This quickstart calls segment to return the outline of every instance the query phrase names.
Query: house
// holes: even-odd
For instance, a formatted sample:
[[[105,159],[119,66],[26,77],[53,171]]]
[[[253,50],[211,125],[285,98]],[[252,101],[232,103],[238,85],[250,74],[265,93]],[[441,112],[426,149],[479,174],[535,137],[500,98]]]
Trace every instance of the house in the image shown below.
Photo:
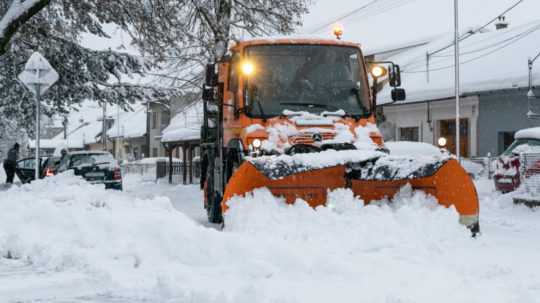
[[[131,111],[117,111],[116,115],[112,115],[113,123],[107,132],[108,141],[112,142],[112,152],[116,159],[123,160],[138,160],[143,158],[147,152],[147,110],[145,105],[138,105]]]
[[[460,145],[461,154],[466,157],[492,155],[500,154],[512,142],[514,132],[520,129],[540,125],[540,120],[529,119],[527,115],[528,111],[540,113],[540,102],[527,99],[528,85],[528,58],[533,57],[540,52],[540,22],[536,21],[519,26],[508,28],[504,26],[485,32],[474,34],[460,43],[461,62]],[[417,43],[413,47],[403,48],[383,58],[401,65],[403,86],[407,91],[407,100],[391,104],[388,87],[384,89],[379,96],[379,108],[380,114],[379,126],[386,140],[399,140],[418,141],[436,144],[442,137],[447,142],[446,146],[451,152],[455,152],[455,124],[456,111],[454,87],[454,57],[452,34],[438,36],[428,43]],[[533,71],[533,87],[540,85],[540,67]],[[379,55],[375,53],[370,55],[378,61]],[[535,87],[535,94],[540,96],[540,91]]]
[[[189,104],[178,110],[171,122],[163,131],[161,138],[161,142],[167,151],[170,160],[174,156],[182,159],[183,167],[182,173],[184,184],[189,183],[193,183],[196,161],[200,156],[200,149],[201,129],[203,118],[203,101],[197,100]],[[168,176],[172,176],[171,171]],[[172,169],[172,165],[168,168]]]

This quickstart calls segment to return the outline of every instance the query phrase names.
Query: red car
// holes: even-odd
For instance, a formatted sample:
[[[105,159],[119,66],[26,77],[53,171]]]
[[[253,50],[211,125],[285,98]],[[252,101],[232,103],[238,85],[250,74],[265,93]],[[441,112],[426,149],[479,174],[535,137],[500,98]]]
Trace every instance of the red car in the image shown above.
[[[519,130],[514,136],[515,140],[499,157],[496,163],[496,168],[494,176],[494,180],[496,189],[504,193],[513,191],[520,186],[520,153],[538,153],[540,161],[540,127]],[[526,171],[526,175],[537,174],[538,172],[536,162],[533,166],[529,165]]]

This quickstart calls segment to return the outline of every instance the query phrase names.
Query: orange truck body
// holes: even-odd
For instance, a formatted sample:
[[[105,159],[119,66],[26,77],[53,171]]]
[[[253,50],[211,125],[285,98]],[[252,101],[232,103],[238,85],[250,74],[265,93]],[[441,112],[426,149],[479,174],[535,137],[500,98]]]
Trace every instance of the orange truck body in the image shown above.
[[[248,161],[240,163],[231,176],[226,177],[221,202],[221,208],[224,213],[228,209],[227,201],[237,195],[243,195],[257,188],[266,187],[275,195],[284,197],[288,203],[293,203],[299,198],[304,200],[314,207],[325,204],[328,191],[339,188],[349,188],[367,203],[376,200],[393,197],[407,182],[414,189],[421,190],[435,197],[441,205],[448,207],[453,206],[459,214],[461,223],[470,226],[478,223],[479,205],[476,190],[470,177],[455,159],[450,159],[432,175],[419,178],[395,180],[348,180],[344,177],[347,173],[344,164],[311,171],[302,172],[274,180],[267,177]],[[233,141],[240,142],[245,150],[255,139],[264,140],[269,138],[265,129],[277,125],[295,125],[288,116],[279,116],[268,118],[254,118],[242,113],[244,108],[244,81],[240,81],[236,89],[230,88],[231,60],[227,60],[218,64],[218,81],[222,86],[218,104],[222,104],[223,148]],[[359,44],[334,40],[305,39],[263,39],[239,42],[230,51],[242,57],[246,48],[261,45],[322,45],[355,47],[361,52]],[[345,117],[336,118],[335,122],[349,127],[351,131],[357,128],[376,123],[374,106],[369,116],[359,118]],[[314,144],[313,139],[309,136],[298,136],[281,138],[281,143],[298,144]],[[332,139],[332,126],[309,125],[293,126],[300,131],[314,127],[321,128],[324,139]],[[379,131],[370,131],[369,138],[379,147],[384,148],[384,142]],[[362,85],[369,87],[368,79],[366,73],[367,67],[362,57],[363,79]],[[365,90],[365,98],[373,100],[373,90]],[[253,125],[262,126],[255,130],[247,131]],[[328,128],[329,132],[325,133],[324,128]]]

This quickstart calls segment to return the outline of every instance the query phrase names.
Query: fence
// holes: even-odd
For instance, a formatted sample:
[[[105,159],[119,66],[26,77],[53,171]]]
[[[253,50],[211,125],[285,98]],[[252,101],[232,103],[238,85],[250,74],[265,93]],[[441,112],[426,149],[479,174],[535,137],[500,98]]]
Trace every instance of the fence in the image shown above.
[[[493,177],[495,170],[495,164],[496,158],[489,155],[485,157],[472,157],[468,159],[464,159],[464,160],[463,164],[470,174],[474,175],[474,177],[482,176],[487,177],[490,179]],[[470,161],[471,163],[479,165],[482,167],[481,170],[473,169],[468,169],[466,161]]]
[[[129,163],[122,166],[123,174],[137,174],[143,176],[143,180],[156,182],[159,180],[169,181],[169,162],[165,161],[158,161],[153,163],[147,163],[143,164],[139,163]],[[193,163],[193,169],[187,162],[186,173],[186,182],[184,182],[184,163],[180,162],[173,162],[172,167],[172,183],[174,184],[191,183],[189,182],[198,183],[201,175],[200,162],[195,160]],[[192,169],[192,181],[190,178],[190,170]]]
[[[122,165],[122,173],[123,175],[128,174],[137,174],[143,176],[143,180],[150,181],[156,181],[156,164],[154,163],[130,163]]]
[[[520,182],[525,189],[528,194],[532,196],[536,196],[540,195],[540,153],[522,153],[520,156]]]

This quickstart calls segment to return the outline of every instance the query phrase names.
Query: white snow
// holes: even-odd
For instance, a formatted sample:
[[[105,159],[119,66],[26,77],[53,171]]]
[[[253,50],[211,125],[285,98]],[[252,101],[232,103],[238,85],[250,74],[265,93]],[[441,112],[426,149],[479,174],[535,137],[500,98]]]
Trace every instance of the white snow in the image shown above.
[[[188,140],[195,140],[200,139],[200,133],[203,117],[203,105],[202,101],[198,101],[185,107],[182,111],[175,115],[168,127],[163,130],[161,141],[165,143]]]
[[[250,125],[244,129],[245,133],[248,134],[255,132],[259,130],[265,130],[265,129],[262,125],[258,124],[253,124],[251,125]]]
[[[135,161],[133,161],[133,163],[146,164],[154,164],[158,162],[158,161],[162,161],[169,162],[169,158],[167,157],[147,157],[149,158],[145,158]],[[174,157],[173,156],[172,161],[173,163],[178,162],[176,163],[182,162],[182,160]]]
[[[536,139],[540,139],[540,127],[535,127],[531,128],[523,129],[515,133],[514,138],[517,139],[530,139],[528,138]]]
[[[111,138],[121,137],[124,138],[136,138],[145,136],[147,129],[146,125],[147,123],[147,118],[146,107],[140,104],[134,105],[133,111],[122,111],[118,112],[113,110],[108,113],[111,115],[115,122],[107,132],[107,135]]]
[[[264,156],[253,158],[248,158],[248,161],[262,165],[264,165],[266,169],[273,169],[275,164],[284,163],[291,167],[300,166],[315,169],[330,167],[339,165],[343,165],[347,163],[362,162],[367,160],[385,156],[385,154],[377,151],[359,150],[345,150],[339,151],[330,150],[317,153],[305,153],[290,155],[268,156]]]
[[[398,141],[388,141],[390,142],[385,142],[385,146],[390,150],[390,154],[394,156],[413,156],[417,155],[439,157],[443,156],[442,150],[431,144],[420,142]]]
[[[163,184],[143,183],[129,175],[125,178],[126,192],[106,191],[69,175],[61,175],[28,185],[11,188],[0,196],[0,263],[0,297],[7,302],[232,302],[359,302],[410,302],[536,302],[540,294],[540,269],[537,262],[540,225],[537,212],[511,203],[512,195],[500,195],[493,191],[493,181],[481,179],[477,184],[482,206],[481,218],[482,235],[474,240],[465,228],[458,224],[456,211],[438,206],[433,198],[405,187],[392,204],[382,201],[376,205],[365,206],[347,190],[337,190],[329,194],[328,207],[311,208],[301,201],[294,205],[287,205],[262,188],[244,198],[234,198],[225,217],[225,229],[221,232],[200,223],[204,218],[200,192],[196,186],[170,186]]]

